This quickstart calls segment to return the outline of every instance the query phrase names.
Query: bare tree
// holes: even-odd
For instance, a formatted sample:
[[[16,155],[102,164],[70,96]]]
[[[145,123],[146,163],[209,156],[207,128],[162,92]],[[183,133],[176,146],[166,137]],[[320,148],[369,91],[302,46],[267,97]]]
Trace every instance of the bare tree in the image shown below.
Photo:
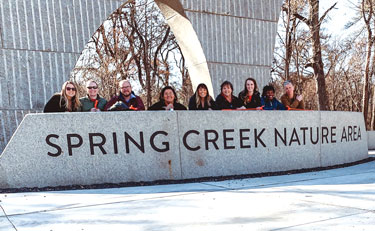
[[[116,93],[118,82],[123,79],[128,79],[135,82],[139,86],[138,92],[145,102],[147,107],[157,100],[161,88],[167,85],[173,85],[177,90],[182,88],[189,77],[188,72],[174,71],[180,69],[171,54],[175,54],[183,60],[183,56],[174,36],[155,3],[151,0],[133,0],[124,4],[112,14],[99,28],[91,39],[79,61],[73,75],[77,81],[92,78],[99,80],[102,87],[101,92],[107,99]],[[182,68],[186,69],[185,64]]]

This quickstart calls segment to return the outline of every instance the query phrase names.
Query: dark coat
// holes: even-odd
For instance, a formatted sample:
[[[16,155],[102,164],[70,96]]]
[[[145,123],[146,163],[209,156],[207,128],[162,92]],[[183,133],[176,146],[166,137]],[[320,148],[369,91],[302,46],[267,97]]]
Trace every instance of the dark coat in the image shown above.
[[[196,96],[195,94],[190,98],[189,103],[189,110],[207,110],[211,109],[214,110],[216,109],[216,105],[215,101],[211,99],[210,103],[210,107],[208,104],[203,105],[205,106],[203,107],[200,105],[197,106],[196,103]]]
[[[254,92],[252,96],[251,101],[246,103],[246,99],[247,95],[246,95],[245,91],[241,91],[239,94],[238,98],[241,100],[246,108],[254,108],[261,107],[261,102],[260,93],[257,91]]]
[[[165,100],[162,100],[158,102],[149,107],[148,110],[165,110],[166,105],[164,101]],[[173,110],[187,110],[187,108],[183,105],[179,103],[176,102],[173,104],[174,108]]]
[[[281,103],[275,98],[274,97],[272,101],[270,101],[266,100],[266,98],[264,95],[261,99],[261,103],[263,108],[263,110],[286,110],[285,106]]]
[[[61,106],[60,105],[61,93],[55,93],[46,104],[43,111],[45,113],[61,112],[65,112],[68,111],[64,105],[65,105],[65,99],[63,98],[62,97]],[[72,100],[73,106],[74,109],[74,100]],[[75,109],[74,111],[80,111],[76,109]]]
[[[141,98],[132,93],[133,96],[127,103],[122,93],[120,92],[119,94],[111,98],[109,102],[105,105],[104,110],[106,111],[113,105],[118,101],[120,101],[124,103],[128,108],[136,108],[137,111],[141,110],[145,110],[145,107]]]
[[[240,100],[236,97],[232,95],[232,101],[231,103],[226,100],[225,97],[220,94],[220,95],[217,96],[216,101],[216,107],[218,110],[227,109],[236,109],[242,107],[243,105],[242,101]]]
[[[87,95],[84,97],[80,98],[81,106],[81,111],[86,112],[90,111],[91,109],[95,107],[95,102],[90,99],[88,95]],[[97,108],[103,111],[105,106],[107,102],[107,100],[103,98],[98,95],[96,101],[98,101],[97,106]]]

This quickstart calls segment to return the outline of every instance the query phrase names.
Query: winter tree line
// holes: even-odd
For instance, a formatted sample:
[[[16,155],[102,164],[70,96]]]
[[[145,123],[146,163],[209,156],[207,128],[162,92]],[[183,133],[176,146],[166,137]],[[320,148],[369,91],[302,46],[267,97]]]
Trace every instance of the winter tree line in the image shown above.
[[[334,37],[327,31],[321,29],[322,25],[336,22],[328,17],[336,7],[337,3],[333,4],[324,12],[319,12],[319,0],[285,0],[279,22],[280,26],[278,33],[272,69],[272,83],[280,88],[278,92],[282,92],[281,83],[285,80],[292,80],[295,84],[298,92],[303,93],[306,107],[313,110],[350,111],[363,112],[367,129],[375,130],[375,91],[374,82],[375,60],[374,49],[375,29],[375,0],[354,0],[348,2],[356,13],[354,18],[348,18],[345,28],[351,32],[348,36]]]
[[[89,79],[92,79],[99,83],[100,93],[102,97],[109,99],[118,92],[118,84],[121,80],[126,79],[132,81],[133,89],[137,89],[136,93],[140,96],[147,107],[158,101],[160,90],[166,85],[172,86],[176,89],[180,101],[186,105],[188,104],[189,97],[193,94],[188,71],[185,65],[185,61],[179,46],[174,36],[157,6],[153,0],[133,0],[125,3],[109,16],[109,18],[100,26],[86,46],[75,67],[72,73],[72,79],[80,85],[82,89],[79,89],[81,95],[85,95],[84,83]]]
[[[368,129],[375,130],[375,89],[374,85],[375,61],[375,0],[352,0],[351,4],[356,13],[356,17],[347,19],[346,29],[352,31],[348,37],[333,37],[328,31],[322,30],[322,25],[335,22],[330,19],[330,13],[337,9],[337,3],[333,4],[324,12],[320,12],[320,0],[285,0],[282,9],[279,22],[279,27],[271,73],[270,83],[277,89],[278,99],[283,92],[282,83],[286,80],[291,80],[294,84],[298,93],[303,94],[306,108],[312,110],[353,111],[363,112],[366,123]],[[101,95],[106,98],[113,96],[118,90],[118,82],[125,78],[133,81],[138,84],[137,92],[141,97],[147,107],[157,101],[162,87],[170,85],[176,89],[181,103],[187,105],[189,97],[193,94],[189,76],[181,50],[174,36],[153,0],[132,0],[125,3],[111,15],[98,29],[90,40],[72,73],[72,79],[79,83],[92,79],[99,82]],[[83,94],[85,89],[79,89]]]

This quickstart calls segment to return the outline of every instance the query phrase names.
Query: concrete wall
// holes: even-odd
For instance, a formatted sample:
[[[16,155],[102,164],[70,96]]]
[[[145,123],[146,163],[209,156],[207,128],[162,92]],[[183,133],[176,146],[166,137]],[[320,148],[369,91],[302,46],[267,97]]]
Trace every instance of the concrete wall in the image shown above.
[[[71,71],[74,67],[85,45],[96,30],[108,16],[124,2],[123,0],[31,0],[0,0],[0,152],[2,151],[26,113],[41,111],[46,101],[51,97],[53,93],[61,90],[61,86],[69,77]]]
[[[361,113],[341,112],[257,111],[201,111],[159,112],[145,111],[140,112],[72,113],[40,114],[30,114],[25,117],[12,139],[0,157],[0,188],[9,188],[57,186],[63,185],[113,183],[197,178],[212,176],[222,176],[281,171],[334,165],[353,162],[367,158],[367,134]]]
[[[375,131],[367,131],[368,141],[368,149],[371,150],[375,150]]]
[[[213,83],[214,90],[217,95],[220,84],[225,80],[229,80],[233,83],[236,94],[244,87],[244,81],[247,77],[252,76],[258,81],[258,85],[262,87],[268,83],[270,78],[270,71],[277,30],[277,24],[283,0],[203,0],[199,1],[193,0],[180,0],[185,9],[186,14],[191,21],[200,40],[206,57]]]
[[[59,91],[63,82],[67,80],[83,48],[92,35],[110,13],[119,7],[126,0],[51,0],[47,1],[35,0],[0,0],[0,152],[2,151],[25,114],[42,110],[43,106],[53,93]],[[233,82],[237,94],[242,87],[244,79],[250,75],[256,78],[261,86],[268,82],[277,27],[277,21],[282,0],[180,0],[182,5],[196,32],[207,60],[203,62],[196,72],[211,75],[215,93],[217,93],[221,82],[227,79]],[[158,0],[164,2],[172,4],[179,0]]]

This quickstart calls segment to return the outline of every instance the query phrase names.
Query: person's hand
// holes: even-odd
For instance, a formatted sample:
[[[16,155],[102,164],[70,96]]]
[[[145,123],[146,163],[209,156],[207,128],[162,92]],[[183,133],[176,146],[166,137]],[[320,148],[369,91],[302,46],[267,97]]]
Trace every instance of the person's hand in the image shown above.
[[[257,107],[256,110],[263,110],[263,107]]]
[[[165,110],[172,110],[174,108],[173,105],[174,104],[168,104],[165,108]]]
[[[240,109],[246,109],[246,107],[244,106],[239,107],[241,108],[237,108]]]
[[[92,112],[100,112],[100,109],[92,108],[89,110]]]
[[[295,98],[299,101],[302,101],[303,100],[303,96],[301,95],[299,95]]]

